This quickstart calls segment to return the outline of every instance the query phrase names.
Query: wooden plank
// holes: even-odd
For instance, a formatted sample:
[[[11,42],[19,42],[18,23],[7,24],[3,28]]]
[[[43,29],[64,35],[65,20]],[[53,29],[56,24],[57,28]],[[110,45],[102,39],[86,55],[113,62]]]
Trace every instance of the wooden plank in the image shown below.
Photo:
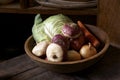
[[[33,7],[39,4],[34,0],[29,0],[29,7]]]
[[[111,43],[112,45],[120,48],[120,35],[119,37],[120,33],[120,30],[119,32],[120,28],[120,0],[114,0],[116,1],[110,0],[99,0],[98,10],[99,10],[98,14],[98,18],[97,22],[98,26],[107,32],[110,38]]]
[[[21,55],[21,56],[8,60],[1,63],[0,64],[0,80],[5,78],[9,78],[16,75],[28,70],[32,68],[38,67],[37,66],[37,65],[27,57],[25,56],[27,55]]]
[[[5,5],[0,5],[0,9],[20,9],[20,4],[16,2],[17,3],[13,3]]]
[[[28,70],[17,75],[16,75],[9,79],[10,80],[90,80],[88,79],[93,80],[120,80],[120,68],[119,70],[120,64],[119,65],[120,60],[120,56],[119,52],[120,54],[120,49],[118,49],[114,47],[110,46],[110,47],[103,58],[97,63],[94,65],[83,71],[78,72],[74,73],[65,74],[57,73],[50,71],[45,70],[44,68],[36,67]]]
[[[31,69],[23,72],[14,76],[8,79],[11,80],[30,80],[34,77],[38,75],[40,75],[46,72],[47,72],[46,69],[39,67],[35,67]]]
[[[35,7],[32,7],[24,9],[22,9],[18,7],[17,9],[17,7],[9,8],[3,8],[5,7],[0,8],[0,13],[12,13],[25,14],[39,14],[37,13],[44,14],[56,14],[61,13],[69,15],[97,15],[97,9],[95,8],[88,9],[78,10],[67,10],[61,9],[51,8],[39,6]]]
[[[30,0],[20,0],[20,7],[24,9],[24,8],[28,8],[29,6],[29,2],[28,1]]]
[[[10,80],[90,80],[88,79],[93,80],[120,80],[120,63],[119,65],[120,59],[120,49],[118,49],[114,47],[110,46],[104,57],[98,62],[92,66],[83,71],[72,73],[66,74],[56,73],[51,71],[47,71],[47,70],[39,66],[33,62],[32,61],[27,55],[22,55],[12,59],[8,60],[4,62],[0,63],[0,80],[7,80],[5,79]]]
[[[88,75],[89,80],[120,80],[120,49],[112,46],[110,46],[103,58],[104,59],[100,59],[102,60],[100,61],[90,68],[93,68],[88,72],[87,77]]]
[[[38,73],[38,74],[27,79],[30,80],[39,80],[41,79],[46,80],[50,80],[48,79],[53,80],[90,80],[88,79],[93,80],[120,80],[120,68],[119,70],[120,64],[119,65],[120,60],[120,56],[119,52],[120,54],[120,49],[118,49],[114,47],[110,46],[105,55],[101,60],[94,65],[83,71],[78,72],[74,73],[66,74],[62,74],[49,71],[46,71],[42,73]],[[39,71],[35,70],[38,71],[34,73],[36,73]]]
[[[20,3],[16,2],[6,5],[0,5],[0,13],[18,13],[22,14],[20,13],[25,14],[38,14],[36,13],[45,14],[54,14],[61,13],[71,15],[97,15],[97,11],[98,13],[96,6],[95,8],[91,8],[79,9],[74,9],[76,10],[70,9],[61,9],[46,7],[44,7],[40,5],[33,6],[35,5],[33,4],[32,3],[33,0],[30,0],[28,5],[28,2],[23,2],[25,1],[29,1],[27,0],[20,0]]]

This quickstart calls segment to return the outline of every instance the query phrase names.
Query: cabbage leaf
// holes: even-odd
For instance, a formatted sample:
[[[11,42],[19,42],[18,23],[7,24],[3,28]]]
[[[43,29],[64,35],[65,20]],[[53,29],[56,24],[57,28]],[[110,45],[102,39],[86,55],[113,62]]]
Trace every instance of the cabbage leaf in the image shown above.
[[[46,41],[51,41],[51,40],[53,37],[54,36],[57,34],[62,34],[61,30],[64,24],[68,23],[72,23],[73,21],[68,17],[62,14],[59,14],[53,15],[47,18],[46,18],[43,22],[41,17],[40,14],[37,14],[35,17],[34,24],[32,28],[32,34],[34,39],[37,43],[41,41],[48,40]]]

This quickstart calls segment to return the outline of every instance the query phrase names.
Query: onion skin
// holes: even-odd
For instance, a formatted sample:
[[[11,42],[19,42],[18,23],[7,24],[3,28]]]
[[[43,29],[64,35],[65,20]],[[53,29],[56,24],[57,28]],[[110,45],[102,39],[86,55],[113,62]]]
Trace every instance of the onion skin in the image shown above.
[[[81,31],[77,24],[73,23],[69,24],[65,24],[62,29],[62,31],[63,35],[69,38],[77,38],[80,34]]]
[[[59,47],[60,45],[62,49],[64,54],[63,56],[63,60],[66,60],[66,55],[67,51],[69,48],[70,42],[68,38],[60,34],[58,34],[53,37],[51,42],[59,45]],[[58,53],[59,53],[59,52],[58,51]]]
[[[95,47],[91,45],[91,43],[85,45],[83,45],[80,50],[81,51],[79,51],[82,57],[84,58],[88,58],[98,53],[97,52],[97,51]]]
[[[67,57],[67,61],[72,61],[81,60],[82,58],[80,54],[78,54],[80,53],[74,50],[68,50],[67,55],[66,59]]]
[[[51,42],[54,43],[59,44],[62,48],[67,50],[69,47],[70,42],[67,37],[64,36],[60,34],[58,34],[53,37]]]
[[[53,62],[62,62],[63,61],[63,57],[64,53],[61,46],[55,43],[51,43],[47,48],[46,52],[47,60]]]
[[[86,43],[84,35],[80,35],[78,38],[72,39],[70,41],[70,48],[75,50],[77,51],[81,50],[79,49],[84,45],[85,41]]]

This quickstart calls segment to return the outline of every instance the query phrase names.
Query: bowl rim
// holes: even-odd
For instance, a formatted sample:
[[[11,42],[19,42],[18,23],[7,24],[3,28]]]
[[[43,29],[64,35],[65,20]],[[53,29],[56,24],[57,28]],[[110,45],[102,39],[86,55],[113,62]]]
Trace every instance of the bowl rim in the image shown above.
[[[33,53],[28,50],[28,45],[26,45],[30,42],[28,41],[34,37],[32,35],[28,37],[26,41],[25,40],[24,48],[27,55],[32,59],[39,62],[49,64],[62,65],[73,64],[86,62],[90,60],[94,59],[103,54],[105,54],[105,53],[108,48],[110,44],[110,41],[108,36],[106,32],[101,29],[102,28],[96,27],[100,30],[103,31],[106,37],[105,37],[106,39],[105,43],[106,41],[106,43],[102,49],[101,48],[101,52],[100,50],[97,54],[85,59],[73,61],[57,62],[53,62],[42,59],[38,57],[33,54],[31,54]],[[92,26],[93,26],[93,25],[92,24]]]

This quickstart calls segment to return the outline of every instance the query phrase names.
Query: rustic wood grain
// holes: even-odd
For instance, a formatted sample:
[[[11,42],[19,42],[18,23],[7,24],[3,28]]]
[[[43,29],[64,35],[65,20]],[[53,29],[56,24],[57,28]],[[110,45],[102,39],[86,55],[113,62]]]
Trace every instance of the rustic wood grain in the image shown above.
[[[56,14],[60,13],[72,15],[96,15],[97,13],[97,8],[96,7],[80,9],[67,9],[69,10],[65,9],[60,9],[56,8],[46,7],[42,6],[36,2],[34,1],[36,0],[19,0],[19,2],[15,2],[10,4],[2,5],[0,5],[0,13],[18,13],[22,14],[20,13],[25,14],[38,14],[36,13],[45,14]]]
[[[13,59],[0,63],[0,80],[5,78],[9,78],[16,75],[17,74],[19,74],[32,68],[38,67],[37,66],[37,65],[31,61],[28,57],[25,56],[27,55],[24,55],[17,57]]]
[[[10,78],[10,80],[27,80],[32,79],[32,78],[42,74],[45,72],[47,72],[46,69],[39,67],[35,67],[31,69],[21,73]]]
[[[111,42],[111,44],[115,46],[120,48],[120,35],[119,37],[120,33],[120,30],[119,32],[120,28],[120,0],[114,0],[116,1],[110,0],[99,0],[98,11],[99,11],[98,14],[98,21],[97,22],[99,27],[100,27],[105,30],[108,34],[110,38]]]
[[[28,0],[20,0],[20,7],[24,9],[24,8],[28,8],[29,7]]]
[[[120,80],[120,49],[118,49],[115,47],[110,46],[103,58],[98,62],[92,66],[82,71],[78,72],[65,74],[53,72],[51,71],[49,71],[39,66],[32,61],[28,56],[24,54],[15,58],[5,61],[1,63],[0,64],[0,80]]]

